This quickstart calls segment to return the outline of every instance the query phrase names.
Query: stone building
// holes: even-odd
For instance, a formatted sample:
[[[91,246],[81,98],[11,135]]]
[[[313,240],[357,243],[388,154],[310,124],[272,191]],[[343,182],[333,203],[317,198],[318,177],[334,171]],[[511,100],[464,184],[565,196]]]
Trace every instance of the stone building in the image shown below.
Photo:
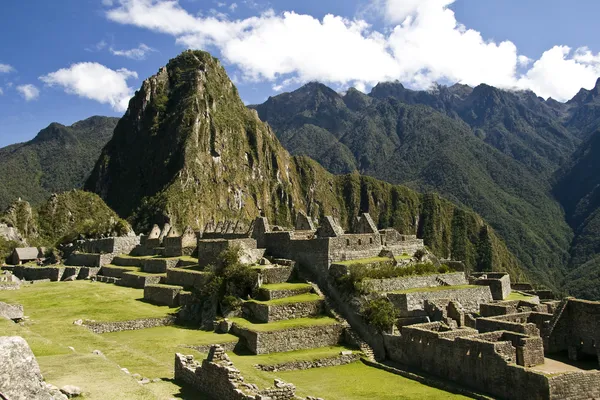
[[[27,247],[25,248],[15,248],[9,257],[9,263],[13,265],[21,265],[24,263],[35,261],[44,257],[44,248]]]

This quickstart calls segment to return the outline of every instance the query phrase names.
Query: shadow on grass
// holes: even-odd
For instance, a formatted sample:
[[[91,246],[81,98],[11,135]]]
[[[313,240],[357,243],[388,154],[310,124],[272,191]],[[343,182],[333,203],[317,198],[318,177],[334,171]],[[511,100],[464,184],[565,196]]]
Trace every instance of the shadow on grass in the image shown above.
[[[181,390],[172,397],[176,399],[191,400],[212,400],[210,397],[200,392],[196,389],[186,384],[182,384],[174,379],[162,379],[178,386]]]

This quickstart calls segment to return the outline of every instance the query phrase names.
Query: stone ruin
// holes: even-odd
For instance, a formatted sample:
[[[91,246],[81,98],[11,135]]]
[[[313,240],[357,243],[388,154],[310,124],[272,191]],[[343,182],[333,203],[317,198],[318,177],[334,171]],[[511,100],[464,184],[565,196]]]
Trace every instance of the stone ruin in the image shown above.
[[[201,392],[206,394],[215,399],[240,400],[247,400],[266,399],[277,400],[300,399],[295,395],[296,389],[294,385],[275,379],[273,387],[260,390],[257,385],[246,382],[241,373],[234,365],[220,345],[213,345],[210,349],[207,358],[200,364],[194,360],[194,356],[187,356],[177,353],[175,357],[175,379],[186,383]],[[319,400],[313,397],[307,397],[306,400]]]

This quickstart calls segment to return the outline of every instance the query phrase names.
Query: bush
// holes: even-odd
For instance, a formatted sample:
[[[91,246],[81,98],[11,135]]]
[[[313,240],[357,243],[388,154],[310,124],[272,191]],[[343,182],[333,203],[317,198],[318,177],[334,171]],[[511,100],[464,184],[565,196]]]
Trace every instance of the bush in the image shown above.
[[[421,261],[426,254],[426,251],[422,249],[418,249],[414,254],[414,258],[420,261]]]
[[[395,323],[399,315],[399,310],[390,302],[384,298],[379,298],[368,302],[364,307],[362,311],[364,317],[370,325],[374,326],[379,332],[386,332],[390,330]]]

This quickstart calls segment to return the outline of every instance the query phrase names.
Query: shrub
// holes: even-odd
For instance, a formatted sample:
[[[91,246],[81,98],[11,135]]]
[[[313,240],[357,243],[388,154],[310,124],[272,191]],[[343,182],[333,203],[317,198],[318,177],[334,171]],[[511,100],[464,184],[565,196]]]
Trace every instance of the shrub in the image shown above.
[[[421,261],[426,254],[426,251],[422,249],[418,249],[420,250],[415,251],[414,256],[417,260]]]
[[[363,315],[367,322],[381,332],[386,332],[390,330],[400,314],[398,310],[391,302],[384,298],[379,298],[368,302],[364,307],[362,311]]]

